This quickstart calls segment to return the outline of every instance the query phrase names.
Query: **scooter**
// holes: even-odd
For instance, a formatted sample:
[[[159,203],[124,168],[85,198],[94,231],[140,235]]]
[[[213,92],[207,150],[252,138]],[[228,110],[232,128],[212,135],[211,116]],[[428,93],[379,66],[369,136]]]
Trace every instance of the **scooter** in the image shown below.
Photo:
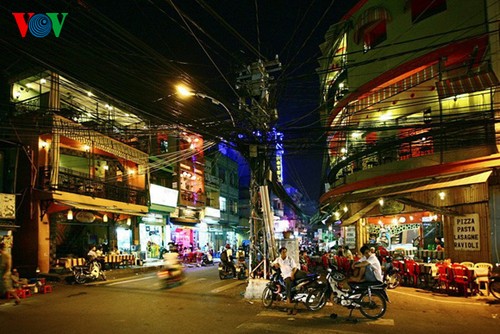
[[[398,286],[399,286],[402,280],[402,278],[401,273],[400,273],[398,268],[394,267],[392,260],[392,257],[388,256],[385,257],[384,274],[384,281],[387,285],[388,290],[389,289],[394,289]]]
[[[218,266],[219,278],[222,280],[228,278],[232,278],[233,276],[233,272],[231,267],[225,264],[221,261]]]
[[[94,260],[85,265],[81,266],[74,266],[72,269],[74,277],[76,283],[83,284],[90,281],[94,281],[99,279],[106,280],[106,277],[104,273],[101,269],[101,264],[97,261]]]
[[[213,258],[212,254],[209,252],[205,252],[202,257],[201,265],[203,266],[214,265]]]
[[[162,269],[158,273],[157,271],[157,276],[162,283],[164,288],[171,288],[175,286],[181,285],[185,280],[185,276],[182,264],[178,260],[178,253],[166,253],[163,255],[164,261],[164,265]]]
[[[389,298],[386,292],[386,284],[379,282],[371,282],[349,283],[349,289],[345,290],[339,287],[339,283],[345,280],[346,276],[341,272],[334,265],[327,269],[326,283],[319,282],[324,288],[312,290],[307,297],[305,303],[307,308],[314,311],[319,310],[325,306],[326,302],[332,298],[334,303],[338,304],[351,310],[348,319],[351,319],[352,313],[354,309],[359,309],[364,316],[369,319],[377,319],[381,317],[385,314]],[[334,319],[337,315],[334,312],[330,317]]]
[[[281,270],[272,268],[275,272],[271,275],[270,281],[263,290],[262,299],[264,307],[268,308],[272,305],[274,301],[287,301],[287,295],[286,286],[281,274]],[[309,294],[320,288],[319,281],[320,275],[316,274],[307,274],[307,276],[293,282],[291,293],[291,302],[295,304],[300,302],[305,303]]]

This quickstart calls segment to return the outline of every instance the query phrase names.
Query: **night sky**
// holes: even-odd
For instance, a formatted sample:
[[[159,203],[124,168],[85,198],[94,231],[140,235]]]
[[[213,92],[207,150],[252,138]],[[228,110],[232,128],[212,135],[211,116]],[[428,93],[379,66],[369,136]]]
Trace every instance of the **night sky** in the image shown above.
[[[198,91],[217,98],[232,110],[237,110],[237,95],[235,81],[238,71],[258,59],[269,60],[278,55],[283,69],[272,74],[276,87],[275,99],[279,116],[277,129],[285,133],[285,181],[303,192],[306,199],[317,201],[320,194],[321,161],[325,143],[319,123],[319,80],[315,72],[318,66],[319,47],[329,26],[337,21],[356,1],[296,0],[235,1],[163,0],[124,0],[120,1],[90,0],[59,1],[55,0],[19,0],[0,2],[0,44],[3,51],[0,57],[3,74],[8,76],[32,64],[55,68],[143,110],[147,116],[162,122],[172,122],[153,100],[173,94],[173,86],[182,80]],[[58,38],[51,34],[41,39],[28,34],[22,39],[12,12],[33,12],[37,13],[68,12]],[[171,107],[168,101],[160,106],[164,109]]]

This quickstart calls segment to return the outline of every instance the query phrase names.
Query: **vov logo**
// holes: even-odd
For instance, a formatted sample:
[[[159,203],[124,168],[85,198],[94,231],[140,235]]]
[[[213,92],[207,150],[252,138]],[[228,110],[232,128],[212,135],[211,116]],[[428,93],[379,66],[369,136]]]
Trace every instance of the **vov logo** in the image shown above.
[[[66,17],[69,13],[47,13],[43,14],[27,13],[22,13],[12,13],[14,17],[20,32],[22,38],[25,38],[28,30],[34,37],[41,38],[46,37],[53,30],[55,37],[59,37],[63,25]],[[59,20],[60,15],[61,19]]]

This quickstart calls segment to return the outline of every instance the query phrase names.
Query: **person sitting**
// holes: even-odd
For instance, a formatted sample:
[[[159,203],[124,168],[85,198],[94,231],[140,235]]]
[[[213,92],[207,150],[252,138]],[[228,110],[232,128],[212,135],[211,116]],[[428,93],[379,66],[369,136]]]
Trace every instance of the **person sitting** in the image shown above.
[[[95,245],[92,245],[89,250],[87,254],[87,260],[89,263],[97,259],[97,254],[96,250],[97,250]]]
[[[220,256],[220,258],[223,264],[231,269],[233,276],[234,279],[237,279],[235,266],[233,262],[232,250],[229,244],[226,244],[225,248],[222,252]]]
[[[15,300],[16,305],[20,304],[20,299],[16,292],[16,289],[12,285],[11,273],[12,261],[11,255],[7,252],[6,247],[7,249],[5,242],[0,242],[0,295],[3,295],[5,293],[9,293]]]
[[[286,247],[281,247],[279,250],[280,255],[272,263],[273,268],[280,268],[282,277],[285,283],[287,295],[287,304],[291,305],[291,291],[293,280],[303,278],[308,275],[302,271],[298,269],[297,265],[292,257],[287,256],[287,251]],[[288,310],[288,314],[296,314],[297,312],[296,308],[294,307]]]
[[[382,271],[380,263],[376,256],[370,249],[368,246],[365,245],[361,247],[360,251],[364,256],[357,262],[353,264],[353,269],[360,269],[356,276],[352,276],[349,280],[349,282],[361,282],[365,281],[374,282],[383,282]]]
[[[13,268],[11,274],[11,276],[12,284],[14,288],[22,288],[23,286],[28,284],[28,279],[24,278],[20,278],[18,270],[15,268]]]

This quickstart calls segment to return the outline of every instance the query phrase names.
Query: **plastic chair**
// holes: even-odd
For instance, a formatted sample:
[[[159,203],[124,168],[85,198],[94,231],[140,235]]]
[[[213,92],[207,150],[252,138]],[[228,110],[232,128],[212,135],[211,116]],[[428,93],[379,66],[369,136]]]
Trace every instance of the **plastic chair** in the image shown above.
[[[450,274],[449,266],[441,263],[440,264],[436,264],[436,266],[438,270],[438,282],[441,287],[442,282],[443,283],[444,283],[446,290],[447,293],[449,293],[450,287],[452,285],[453,281],[452,277]]]
[[[485,294],[484,293],[481,289],[481,283],[483,283],[485,287],[486,293],[486,295],[489,295],[489,275],[493,267],[493,265],[489,263],[485,263],[481,262],[482,263],[476,263],[474,266],[474,273],[476,278],[475,281],[477,285],[478,290],[481,294]]]
[[[406,269],[404,273],[404,276],[412,280],[414,286],[416,287],[417,285],[420,271],[418,266],[415,261],[411,260],[405,260],[405,267]]]
[[[454,264],[451,268],[453,272],[453,279],[454,283],[457,287],[458,288],[463,288],[464,292],[464,295],[467,299],[468,293],[468,289],[471,283],[471,281],[468,268],[466,266],[459,264]]]
[[[474,263],[472,262],[465,261],[467,262],[461,262],[460,264],[465,266],[469,269],[474,269]]]

